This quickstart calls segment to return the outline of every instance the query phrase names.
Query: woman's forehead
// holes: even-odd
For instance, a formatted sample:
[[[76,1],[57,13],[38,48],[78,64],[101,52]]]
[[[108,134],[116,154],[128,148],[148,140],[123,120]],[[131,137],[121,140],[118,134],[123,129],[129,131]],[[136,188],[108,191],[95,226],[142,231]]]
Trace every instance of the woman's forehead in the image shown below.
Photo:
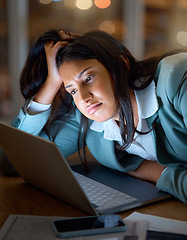
[[[96,67],[101,67],[102,64],[97,60],[95,59],[79,60],[75,59],[77,60],[71,60],[63,62],[59,69],[60,73],[63,78],[68,78],[66,77],[74,75],[72,76],[79,78],[87,71],[87,70],[92,69]]]

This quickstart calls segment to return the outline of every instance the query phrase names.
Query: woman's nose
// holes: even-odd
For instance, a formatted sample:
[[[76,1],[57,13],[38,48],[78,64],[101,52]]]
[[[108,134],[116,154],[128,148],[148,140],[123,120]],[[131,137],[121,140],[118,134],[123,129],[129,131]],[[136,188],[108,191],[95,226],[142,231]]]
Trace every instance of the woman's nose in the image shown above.
[[[84,90],[78,92],[80,92],[80,99],[81,97],[80,101],[83,103],[87,103],[91,100],[93,96],[91,92]]]

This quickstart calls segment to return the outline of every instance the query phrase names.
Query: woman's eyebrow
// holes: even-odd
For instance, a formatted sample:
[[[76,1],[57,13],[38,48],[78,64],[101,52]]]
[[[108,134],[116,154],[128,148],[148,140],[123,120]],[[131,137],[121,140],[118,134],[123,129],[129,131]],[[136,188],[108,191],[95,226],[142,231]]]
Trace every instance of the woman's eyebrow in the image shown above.
[[[80,79],[85,72],[91,68],[93,67],[89,67],[85,69],[80,73],[78,74],[77,78]],[[72,86],[72,84],[70,84],[66,86],[65,89],[66,89]]]
[[[78,75],[78,79],[80,79],[85,72],[91,68],[92,67],[89,67],[85,69],[80,73]]]

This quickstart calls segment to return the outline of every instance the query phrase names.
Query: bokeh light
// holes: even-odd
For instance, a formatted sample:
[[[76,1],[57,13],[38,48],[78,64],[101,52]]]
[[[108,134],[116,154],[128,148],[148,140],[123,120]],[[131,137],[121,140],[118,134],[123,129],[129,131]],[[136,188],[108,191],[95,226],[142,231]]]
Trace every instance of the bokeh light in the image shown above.
[[[180,45],[185,46],[187,46],[187,32],[183,31],[179,31],[177,35],[177,41]]]
[[[38,1],[42,4],[48,4],[52,2],[52,0],[40,0]]]
[[[123,35],[127,33],[127,28],[124,22],[120,20],[115,20],[114,23],[117,35],[118,34],[119,36],[119,34]]]
[[[87,10],[92,7],[93,3],[93,1],[91,0],[76,0],[76,3],[75,4],[77,8],[83,10]]]
[[[99,8],[104,9],[110,6],[111,2],[110,0],[94,0],[94,4]]]
[[[99,25],[99,29],[106,32],[110,34],[114,34],[116,29],[115,30],[115,26],[113,22],[109,20],[104,20],[106,21],[102,21]]]
[[[124,39],[126,36],[127,32],[127,28],[125,24],[120,20],[105,20],[101,22],[100,23],[98,27],[100,31],[101,30],[108,33],[109,34],[113,35],[115,37],[120,40]]]

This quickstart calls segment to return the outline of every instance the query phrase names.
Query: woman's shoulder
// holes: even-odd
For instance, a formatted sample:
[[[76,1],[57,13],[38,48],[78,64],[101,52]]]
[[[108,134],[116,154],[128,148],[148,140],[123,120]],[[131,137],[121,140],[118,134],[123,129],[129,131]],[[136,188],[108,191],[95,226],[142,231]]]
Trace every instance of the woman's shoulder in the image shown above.
[[[163,92],[165,89],[170,96],[174,96],[180,87],[183,82],[185,74],[186,74],[187,70],[187,52],[181,52],[183,53],[179,53],[172,55],[168,56],[161,60],[158,66],[155,77],[156,79],[157,86],[158,92]]]
[[[182,67],[185,66],[185,70],[186,70],[187,54],[187,52],[181,52],[176,54],[170,55],[162,59],[159,64],[160,66],[160,68],[164,69],[168,69],[172,70],[176,68],[177,68],[178,71],[182,70]]]
[[[169,71],[176,71],[180,73],[181,72],[186,71],[187,56],[187,52],[181,52],[176,54],[170,55],[162,59],[159,63],[157,68],[156,75],[157,76],[162,73],[169,73]]]

